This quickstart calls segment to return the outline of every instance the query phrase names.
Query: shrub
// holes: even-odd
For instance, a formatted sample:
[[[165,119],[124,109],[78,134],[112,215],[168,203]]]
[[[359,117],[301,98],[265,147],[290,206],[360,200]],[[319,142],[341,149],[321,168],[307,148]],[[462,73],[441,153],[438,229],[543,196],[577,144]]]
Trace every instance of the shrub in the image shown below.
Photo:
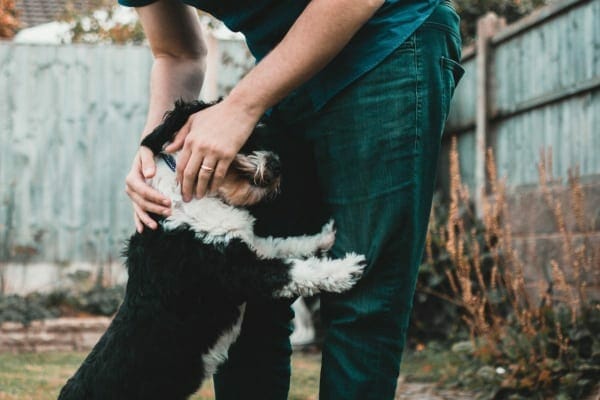
[[[119,18],[118,11],[124,11],[118,7],[115,3],[104,0],[94,0],[89,2],[87,10],[77,9],[72,2],[67,2],[60,19],[70,24],[70,28],[68,36],[69,41],[75,43],[100,43],[123,44],[140,44],[144,42],[145,38],[142,26],[138,19],[134,15],[129,18]]]
[[[549,0],[488,0],[484,1],[478,0],[455,0],[454,3],[461,18],[461,36],[465,45],[473,41],[476,35],[477,20],[485,14],[489,12],[494,12],[499,16],[505,18],[507,23],[511,23],[527,15],[537,8],[546,4]]]
[[[551,210],[561,237],[561,256],[550,262],[547,282],[527,282],[524,273],[525,266],[514,246],[507,205],[505,183],[498,180],[492,153],[488,151],[488,174],[491,195],[484,204],[482,224],[475,224],[469,206],[469,193],[460,181],[456,140],[452,142],[450,171],[451,177],[450,201],[445,226],[431,224],[425,265],[434,266],[439,281],[444,281],[441,294],[426,285],[426,290],[459,308],[463,326],[468,332],[470,350],[463,356],[463,364],[453,379],[454,383],[479,389],[483,393],[497,399],[512,398],[582,398],[600,379],[600,304],[591,300],[590,282],[598,279],[599,253],[590,245],[589,236],[591,231],[583,214],[583,192],[577,173],[570,174],[568,185],[570,200],[566,205],[557,200],[549,186],[547,170],[548,161],[544,153],[538,166],[540,187],[544,200]],[[576,244],[566,222],[567,211],[574,215],[579,230],[585,236],[581,244]]]
[[[16,8],[16,4],[14,0],[0,0],[0,38],[12,38],[18,30],[20,26],[20,23],[18,19],[18,13]]]
[[[109,288],[98,286],[90,290],[81,292],[56,291],[49,293],[32,293],[25,296],[11,295],[6,296],[0,295],[0,323],[9,321],[22,323],[26,325],[35,320],[54,318],[65,316],[95,315],[110,316],[116,312],[124,296],[124,286],[117,286]]]

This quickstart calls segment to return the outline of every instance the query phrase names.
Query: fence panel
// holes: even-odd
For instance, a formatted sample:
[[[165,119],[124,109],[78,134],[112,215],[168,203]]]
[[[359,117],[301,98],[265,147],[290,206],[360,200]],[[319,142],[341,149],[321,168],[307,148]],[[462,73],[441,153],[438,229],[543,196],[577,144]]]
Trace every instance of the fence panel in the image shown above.
[[[514,248],[519,249],[527,282],[542,282],[553,274],[548,270],[551,260],[560,260],[560,251],[568,240],[574,248],[585,243],[588,253],[600,250],[600,23],[600,0],[562,0],[543,8],[512,25],[506,27],[493,15],[488,15],[479,20],[476,47],[467,50],[464,62],[467,72],[456,93],[447,127],[447,137],[456,136],[463,180],[469,186],[477,215],[482,216],[484,196],[495,194],[486,192],[485,151],[488,147],[493,150],[499,178],[505,178],[508,186],[506,224],[510,226]],[[548,203],[537,187],[539,180],[537,167],[544,149],[548,158],[551,149],[551,191],[561,203],[565,222],[559,222],[554,215],[556,203]],[[444,142],[439,179],[441,189],[448,193],[449,177],[443,167],[447,166],[450,140]],[[582,186],[575,191],[553,183],[557,180],[566,182],[570,169],[576,167],[581,175]],[[594,288],[594,296],[600,296],[597,278],[590,276],[589,286]],[[577,212],[585,216],[585,223],[580,226],[574,223]],[[564,228],[569,232],[566,240]]]
[[[0,134],[4,154],[0,165],[3,233],[4,249],[3,259],[51,260],[58,263],[83,260],[100,263],[118,257],[118,241],[131,231],[131,212],[123,190],[123,179],[136,149],[147,106],[150,55],[146,48],[101,46],[40,46],[3,44],[0,48],[0,73],[3,78],[1,108],[3,127]]]
[[[0,142],[2,149],[0,160],[0,291],[19,292],[50,288],[71,280],[75,276],[90,277],[101,271],[111,280],[114,274],[123,277],[120,255],[126,239],[133,231],[132,209],[124,190],[124,180],[138,145],[147,110],[152,57],[148,47],[97,45],[31,45],[0,42]],[[216,41],[214,45],[220,58],[209,60],[211,81],[205,86],[217,88],[208,94],[212,97],[222,95],[230,80],[238,81],[243,69],[236,64],[221,68],[221,60],[238,60],[246,51],[242,41]]]
[[[594,138],[599,133],[597,116],[600,111],[598,84],[600,76],[600,31],[597,27],[600,16],[600,1],[590,1],[570,8],[534,28],[500,41],[501,35],[496,40],[491,68],[494,76],[491,111],[500,118],[491,134],[495,137],[491,141],[496,151],[500,174],[506,175],[512,185],[533,184],[538,180],[535,162],[539,157],[539,148],[552,146],[554,158],[554,175],[565,177],[569,168],[579,165],[581,174],[588,175],[600,173],[599,147]]]
[[[553,175],[566,178],[569,168],[578,166],[582,175],[593,176],[600,174],[600,100],[600,23],[600,0],[564,0],[547,7],[512,25],[499,30],[489,40],[489,58],[484,64],[489,78],[485,85],[488,98],[481,102],[477,86],[477,53],[470,48],[463,63],[467,71],[456,92],[447,126],[447,137],[458,134],[460,143],[473,143],[469,146],[460,146],[460,159],[469,163],[473,153],[480,151],[470,136],[476,125],[475,117],[478,107],[484,107],[488,125],[484,138],[487,146],[493,149],[498,165],[498,176],[507,178],[509,186],[531,185],[538,181],[536,165],[542,148],[553,148]],[[468,168],[466,181],[473,191],[481,190],[486,184],[470,177],[477,173]],[[447,176],[441,175],[441,187],[447,186]],[[468,164],[476,169],[483,166]]]

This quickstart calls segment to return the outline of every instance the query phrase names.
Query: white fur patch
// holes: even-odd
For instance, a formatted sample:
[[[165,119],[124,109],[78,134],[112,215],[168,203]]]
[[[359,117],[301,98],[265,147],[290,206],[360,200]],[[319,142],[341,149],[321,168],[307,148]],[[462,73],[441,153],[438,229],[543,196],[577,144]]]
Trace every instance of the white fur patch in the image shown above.
[[[227,360],[229,347],[235,342],[239,336],[245,310],[245,303],[239,307],[240,315],[238,319],[232,328],[221,336],[207,354],[203,355],[202,359],[204,363],[205,373],[205,377],[207,378],[213,375],[217,370],[218,366]]]
[[[188,224],[205,243],[228,242],[233,238],[239,238],[247,242],[252,242],[254,219],[248,211],[228,205],[218,198],[206,196],[200,199],[193,199],[189,202],[183,202],[180,185],[176,181],[176,176],[161,158],[155,158],[157,169],[155,175],[150,182],[153,187],[171,199],[171,216],[165,219],[162,223],[165,230],[173,230]]]
[[[323,253],[327,251],[333,246],[335,239],[335,231],[333,227],[334,222],[331,220],[323,227],[321,232],[315,235],[307,235],[292,237],[281,238],[277,237],[271,237],[263,238],[254,236],[253,245],[257,252],[266,258],[300,258],[310,256],[320,252]]]
[[[338,259],[319,258],[313,257],[303,260],[293,260],[293,265],[290,272],[291,278],[291,282],[274,295],[281,297],[309,296],[317,293],[321,291],[334,292],[338,293],[348,290],[357,282],[361,275],[365,265],[365,257],[354,253],[348,253],[344,258]]]

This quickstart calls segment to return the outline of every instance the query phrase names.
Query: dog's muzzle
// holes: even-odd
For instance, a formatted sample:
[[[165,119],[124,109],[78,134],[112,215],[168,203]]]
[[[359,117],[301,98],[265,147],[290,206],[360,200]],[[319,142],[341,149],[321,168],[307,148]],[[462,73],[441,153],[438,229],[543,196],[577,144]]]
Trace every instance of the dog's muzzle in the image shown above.
[[[281,176],[281,163],[278,156],[272,153],[268,153],[264,162],[265,166],[264,170],[259,179],[256,180],[256,184],[261,187],[268,187],[274,184]]]

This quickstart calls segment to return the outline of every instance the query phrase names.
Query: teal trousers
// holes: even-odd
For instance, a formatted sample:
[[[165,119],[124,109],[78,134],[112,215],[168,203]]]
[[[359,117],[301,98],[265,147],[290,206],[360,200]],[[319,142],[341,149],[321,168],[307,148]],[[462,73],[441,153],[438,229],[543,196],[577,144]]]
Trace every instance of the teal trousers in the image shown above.
[[[259,223],[256,233],[282,235],[316,232],[329,216],[334,218],[337,229],[336,241],[331,251],[333,257],[340,257],[349,251],[365,254],[368,261],[367,272],[353,289],[343,294],[322,294],[321,311],[326,333],[323,349],[320,383],[320,400],[393,400],[411,310],[418,269],[422,255],[430,210],[442,133],[454,89],[463,72],[459,64],[461,47],[457,15],[449,3],[443,2],[419,29],[383,62],[339,94],[320,112],[311,111],[309,99],[301,93],[294,94],[275,109],[272,116],[273,136],[283,164],[283,183],[281,199],[255,210]],[[230,350],[229,359],[214,377],[217,400],[250,399],[284,400],[288,397],[291,348],[289,342],[291,311],[289,302],[248,302],[240,337]]]

